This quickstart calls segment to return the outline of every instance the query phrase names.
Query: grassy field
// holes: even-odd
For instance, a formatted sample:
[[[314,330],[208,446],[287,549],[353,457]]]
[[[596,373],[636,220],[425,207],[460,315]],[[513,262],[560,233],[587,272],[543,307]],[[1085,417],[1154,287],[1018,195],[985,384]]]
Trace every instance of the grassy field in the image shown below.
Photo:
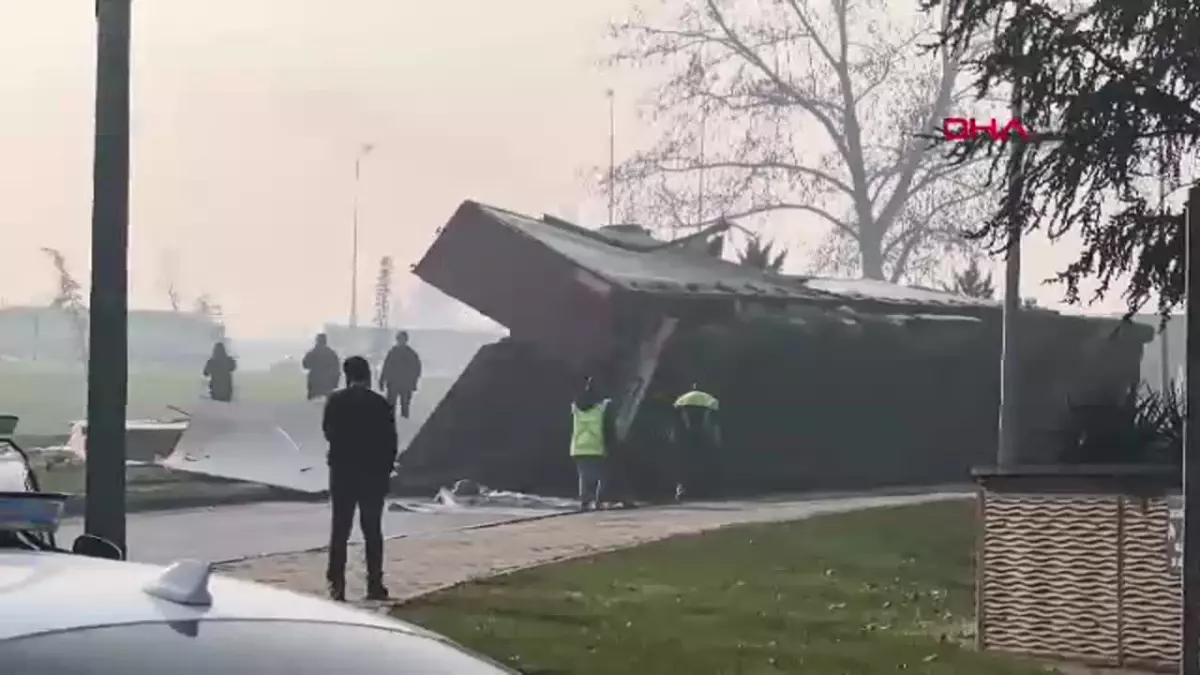
[[[954,502],[859,512],[777,525],[740,527],[536,569],[458,587],[398,608],[395,616],[432,628],[528,674],[625,675],[727,674],[732,675],[909,673],[992,675],[1018,675],[1053,672],[1037,665],[978,653],[972,650],[974,505]]]
[[[25,436],[58,435],[69,433],[69,422],[85,417],[86,383],[83,371],[41,367],[35,363],[0,362],[0,412],[20,416],[18,435]],[[169,406],[186,409],[207,393],[206,380],[197,373],[179,370],[132,370],[129,377],[128,419],[154,419],[178,416]],[[303,400],[305,395],[305,375],[298,371],[247,371],[238,373],[235,381],[237,401],[276,403]],[[453,378],[432,375],[423,378],[418,396],[426,400],[440,398],[453,383]]]
[[[86,385],[83,371],[35,363],[0,362],[0,412],[19,415],[18,440],[27,448],[65,443],[70,422],[85,417]],[[126,472],[130,508],[164,508],[179,502],[213,504],[281,498],[281,494],[264,486],[230,482],[153,467],[137,467]],[[135,370],[130,373],[128,418],[170,418],[179,416],[172,406],[186,410],[197,402],[206,391],[206,381],[196,373],[179,370]],[[304,373],[298,370],[287,372],[246,371],[237,374],[236,393],[238,401],[266,403],[300,402],[305,396]],[[51,469],[39,468],[38,472],[43,489],[68,493],[77,497],[69,506],[81,505],[84,492],[84,471],[82,466],[58,466]],[[453,383],[453,379],[432,374],[422,379],[416,410],[441,398]]]
[[[0,412],[18,415],[21,419],[18,431],[22,434],[65,434],[70,421],[83,418],[86,401],[86,381],[82,369],[66,369],[60,366],[46,367],[33,363],[0,362]],[[157,370],[136,370],[130,373],[128,418],[156,418],[174,415],[168,406],[189,407],[206,392],[206,381],[199,373],[180,370],[161,369]],[[238,374],[235,382],[238,400],[273,402],[303,399],[305,392],[303,371],[281,372],[247,371]]]

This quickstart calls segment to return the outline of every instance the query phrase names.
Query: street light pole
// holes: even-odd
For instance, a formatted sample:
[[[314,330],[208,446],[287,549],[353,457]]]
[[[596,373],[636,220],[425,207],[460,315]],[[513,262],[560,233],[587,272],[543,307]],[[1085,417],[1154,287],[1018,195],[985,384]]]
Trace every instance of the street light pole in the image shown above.
[[[1026,147],[1023,141],[1010,136],[1008,142],[1013,144],[1008,167],[1008,235],[1005,274],[1005,291],[1003,307],[1000,397],[997,460],[999,466],[1010,466],[1016,463],[1019,456],[1019,423],[1018,396],[1020,367],[1019,344],[1020,315],[1022,310],[1020,293],[1021,257],[1023,226],[1019,211],[1024,194],[1024,162]],[[1012,100],[1013,119],[1020,119],[1022,107],[1022,88],[1019,79],[1013,82]]]
[[[95,106],[89,350],[87,381],[86,490],[85,531],[108,540],[126,552],[125,487],[127,376],[127,270],[130,143],[129,135],[131,0],[96,0],[97,36],[97,72]]]
[[[609,197],[608,202],[608,226],[615,225],[615,192],[616,188],[615,183],[615,91],[610,88],[606,93],[609,105],[609,161],[608,184]]]
[[[706,143],[708,115],[707,100],[702,100],[701,105],[698,129],[699,141],[698,155],[699,163],[697,175],[697,217],[696,226],[698,230],[704,227],[705,205]],[[704,56],[703,45],[697,51],[697,63],[701,79],[705,76],[704,65]]]
[[[1160,347],[1160,371],[1161,391],[1165,395],[1171,387],[1170,362],[1170,350],[1168,338],[1170,332],[1169,323],[1171,318],[1169,315],[1159,331]],[[1160,214],[1164,212],[1166,197],[1166,190],[1165,171],[1160,163],[1160,176],[1158,184],[1158,210]]]
[[[350,328],[356,328],[358,324],[357,291],[359,248],[359,187],[362,161],[375,147],[369,143],[362,143],[355,159],[353,197],[352,230],[351,296],[350,301],[349,324]]]
[[[1181,653],[1180,674],[1185,675],[1200,675],[1200,426],[1195,421],[1195,411],[1200,410],[1200,365],[1194,356],[1200,353],[1200,186],[1193,186],[1189,192],[1185,227],[1186,255],[1185,263],[1186,283],[1186,340],[1184,353],[1185,373],[1184,377],[1185,397],[1183,479],[1183,543]]]

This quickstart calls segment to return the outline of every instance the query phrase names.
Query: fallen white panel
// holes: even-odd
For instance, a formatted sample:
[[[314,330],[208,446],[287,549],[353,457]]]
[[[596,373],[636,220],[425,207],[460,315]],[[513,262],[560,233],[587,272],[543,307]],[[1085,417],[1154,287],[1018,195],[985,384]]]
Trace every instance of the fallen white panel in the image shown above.
[[[151,463],[170,454],[188,425],[188,421],[126,420],[126,459],[134,465]],[[86,443],[87,421],[76,421],[71,424],[71,432],[66,445],[81,460],[86,460]]]
[[[256,404],[203,401],[189,409],[190,417],[188,426],[171,454],[159,462],[164,466],[181,471],[210,475],[311,493],[325,492],[328,482],[320,424],[323,399],[276,406]]]
[[[175,470],[209,475],[315,494],[327,491],[328,477],[326,462],[327,446],[321,428],[324,399],[269,405],[240,402],[226,403],[204,400],[189,409],[189,422],[173,453],[159,464]],[[404,452],[461,372],[455,372],[424,378],[412,402],[410,419],[398,418],[399,451]]]

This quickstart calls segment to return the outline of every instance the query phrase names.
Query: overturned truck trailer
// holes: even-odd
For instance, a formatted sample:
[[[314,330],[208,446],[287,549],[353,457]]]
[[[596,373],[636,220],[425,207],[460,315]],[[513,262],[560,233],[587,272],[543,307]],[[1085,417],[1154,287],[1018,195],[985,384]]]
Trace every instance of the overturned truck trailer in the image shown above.
[[[628,488],[643,493],[660,491],[670,470],[662,431],[667,401],[698,376],[723,399],[727,442],[723,457],[732,488],[739,492],[966,480],[971,465],[982,463],[993,453],[998,390],[999,308],[995,302],[871,281],[787,277],[731,263],[712,255],[712,244],[729,226],[721,224],[676,241],[664,242],[635,226],[588,229],[551,217],[535,218],[469,201],[462,204],[414,269],[416,276],[508,328],[509,337],[481,349],[401,455],[398,489],[425,492],[459,478],[470,478],[496,488],[547,494],[570,494],[575,481],[566,450],[570,436],[568,405],[586,377],[597,378],[617,405],[621,455],[617,459]],[[1028,413],[1022,422],[1028,458],[1051,452],[1043,441],[1065,397],[1118,389],[1136,381],[1142,349],[1151,331],[1110,320],[1069,317],[1038,309],[1030,312],[1028,377],[1021,384]]]

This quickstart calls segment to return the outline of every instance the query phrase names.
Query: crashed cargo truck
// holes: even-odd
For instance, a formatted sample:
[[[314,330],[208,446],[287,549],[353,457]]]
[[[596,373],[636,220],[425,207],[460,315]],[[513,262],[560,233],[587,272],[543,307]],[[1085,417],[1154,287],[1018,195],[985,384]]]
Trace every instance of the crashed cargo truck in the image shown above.
[[[628,487],[643,496],[662,491],[670,471],[662,432],[670,398],[698,377],[722,399],[726,438],[721,464],[729,490],[738,493],[964,481],[971,466],[986,463],[995,451],[1000,307],[994,302],[872,281],[787,277],[716,259],[707,249],[729,227],[723,223],[671,243],[658,240],[641,228],[620,226],[591,230],[551,217],[535,218],[469,201],[461,205],[413,271],[418,277],[506,327],[510,336],[481,349],[401,455],[397,490],[426,492],[464,477],[497,488],[545,494],[571,494],[575,479],[566,451],[570,434],[569,403],[587,376],[598,377],[617,406],[621,451],[615,458]],[[1048,437],[1065,402],[1136,383],[1141,353],[1151,331],[1109,319],[1064,316],[1044,309],[1023,313],[1022,446],[1026,461],[1051,461]]]

